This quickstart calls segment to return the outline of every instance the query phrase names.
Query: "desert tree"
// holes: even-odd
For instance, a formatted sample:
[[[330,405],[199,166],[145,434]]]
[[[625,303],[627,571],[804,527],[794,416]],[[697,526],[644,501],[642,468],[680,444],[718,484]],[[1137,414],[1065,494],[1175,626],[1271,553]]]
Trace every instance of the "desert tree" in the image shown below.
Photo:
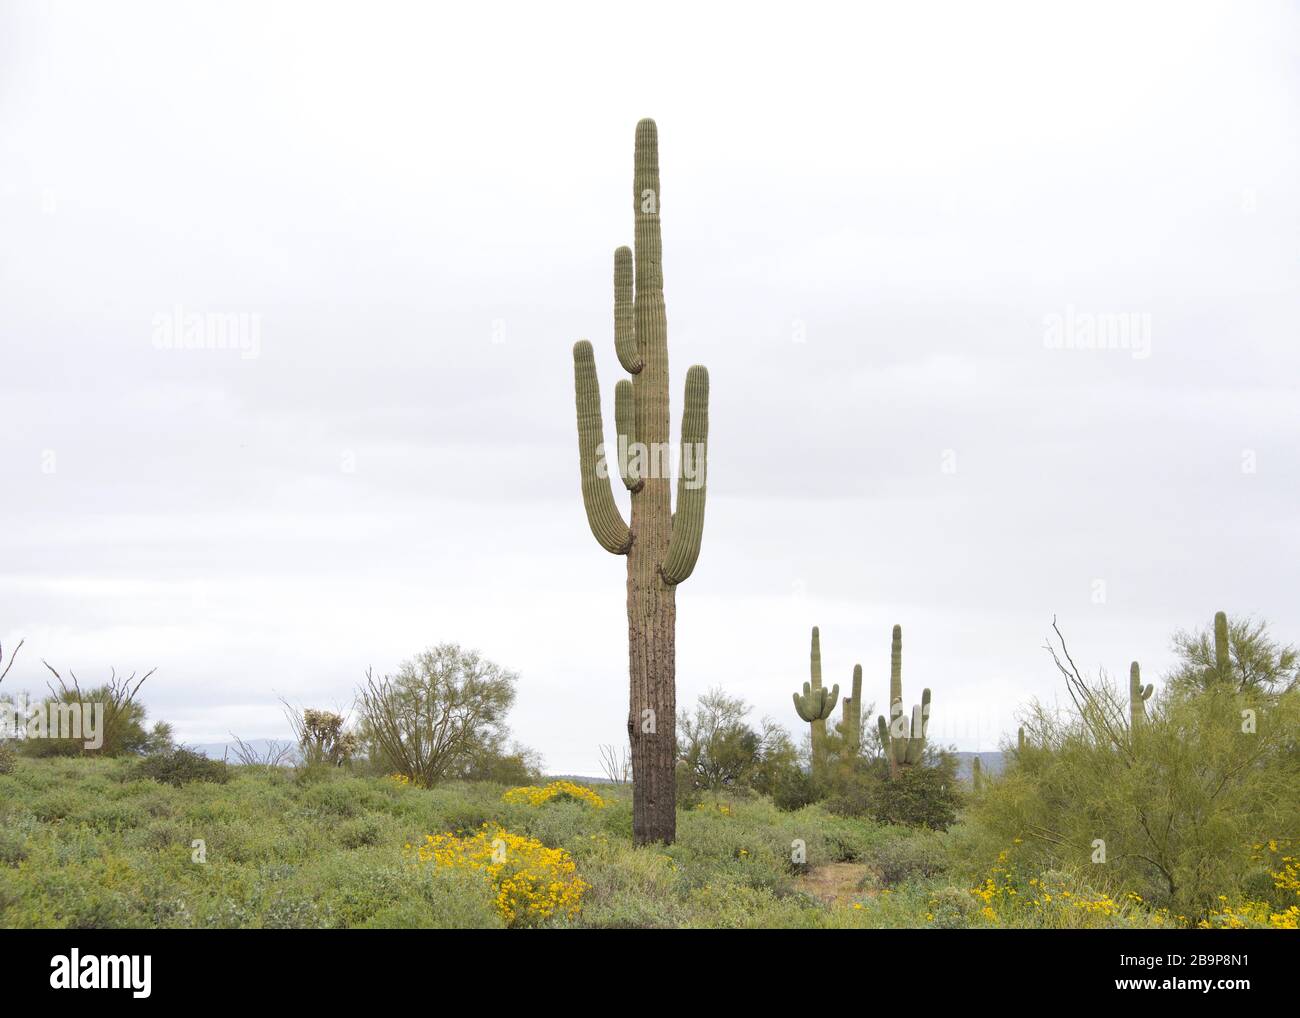
[[[504,743],[507,735],[505,719],[515,700],[516,674],[456,645],[444,642],[403,663],[395,674],[378,677],[370,670],[357,693],[359,733],[373,763],[389,771],[404,774],[426,788],[471,766],[474,759]]]

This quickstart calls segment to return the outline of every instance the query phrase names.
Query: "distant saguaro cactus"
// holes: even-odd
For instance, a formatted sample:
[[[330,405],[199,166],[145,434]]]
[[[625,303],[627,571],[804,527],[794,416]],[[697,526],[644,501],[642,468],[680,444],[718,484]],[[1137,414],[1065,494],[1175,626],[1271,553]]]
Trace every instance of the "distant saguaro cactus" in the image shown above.
[[[896,776],[900,770],[920,762],[923,754],[930,716],[931,692],[928,687],[923,690],[921,704],[913,706],[910,718],[904,713],[901,672],[902,636],[900,625],[894,625],[891,648],[890,717],[888,723],[883,715],[878,717],[878,728],[882,745],[889,761],[891,776]]]
[[[1232,681],[1229,646],[1229,628],[1226,613],[1220,611],[1215,614],[1214,623],[1214,646],[1215,664],[1213,668],[1207,670],[1206,679],[1206,684],[1210,685],[1216,682],[1222,682],[1226,683]]]
[[[573,349],[582,495],[589,525],[599,544],[611,553],[627,556],[630,696],[628,722],[633,778],[633,835],[636,845],[675,839],[675,589],[692,574],[700,549],[704,516],[709,377],[704,366],[692,366],[687,373],[681,435],[682,471],[674,514],[667,465],[670,438],[668,357],[662,264],[661,203],[656,124],[647,118],[637,124],[634,159],[635,254],[625,246],[614,252],[614,344],[620,364],[631,376],[615,386],[616,456],[606,455],[598,382],[592,346],[583,339]],[[631,523],[626,523],[615,501],[608,471],[613,460],[631,497]]]
[[[973,788],[976,793],[982,792],[982,766],[981,759],[978,755],[974,755],[972,763],[972,774]]]
[[[1017,751],[1020,755],[1024,753],[1026,743],[1024,727],[1020,726],[1018,729],[1017,738]]]
[[[845,756],[850,759],[858,755],[861,749],[862,667],[859,663],[854,668],[852,682],[852,696],[842,698],[842,719],[837,728],[842,740]]]
[[[1130,703],[1130,722],[1132,731],[1136,731],[1142,724],[1145,719],[1144,703],[1153,694],[1153,685],[1148,683],[1143,687],[1141,680],[1139,662],[1133,661],[1130,667],[1129,697]]]
[[[811,724],[811,741],[813,775],[822,775],[825,769],[827,746],[826,720],[833,712],[839,696],[838,683],[829,691],[822,684],[822,672],[819,629],[815,625],[812,630],[810,663],[811,681],[803,683],[803,694],[793,693],[793,701],[798,717]]]

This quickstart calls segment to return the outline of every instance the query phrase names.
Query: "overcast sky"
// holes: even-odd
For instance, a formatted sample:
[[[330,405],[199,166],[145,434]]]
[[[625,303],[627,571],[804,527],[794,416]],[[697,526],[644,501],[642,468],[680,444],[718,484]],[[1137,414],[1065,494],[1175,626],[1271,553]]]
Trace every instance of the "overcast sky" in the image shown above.
[[[1120,674],[1135,657],[1154,681],[1171,665],[1170,632],[1207,623],[1216,609],[1272,619],[1281,637],[1300,640],[1297,585],[1300,337],[1300,16],[1287,4],[878,4],[864,11],[799,4],[769,15],[745,5],[301,5],[88,3],[0,7],[0,463],[0,638],[27,641],[5,689],[44,689],[42,657],[87,679],[157,666],[144,699],[187,742],[286,735],[276,698],[343,707],[369,664],[383,671],[436,641],[460,641],[521,674],[512,729],[558,772],[595,773],[598,743],[621,742],[627,705],[624,563],[595,545],[579,497],[570,346],[591,338],[612,422],[611,252],[632,239],[632,138],[639,117],[658,120],[674,430],[687,366],[707,363],[712,383],[709,501],[700,563],[678,593],[678,701],[718,683],[799,733],[789,695],[807,678],[809,627],[820,624],[827,680],[846,683],[856,661],[878,708],[887,700],[890,626],[903,624],[905,699],[934,689],[932,735],[963,750],[995,749],[1029,697],[1056,698],[1061,686],[1042,645],[1055,613],[1081,666]],[[169,349],[158,335],[182,315],[246,315],[246,349]],[[1136,342],[1127,349],[1073,349],[1096,323],[1126,319]]]

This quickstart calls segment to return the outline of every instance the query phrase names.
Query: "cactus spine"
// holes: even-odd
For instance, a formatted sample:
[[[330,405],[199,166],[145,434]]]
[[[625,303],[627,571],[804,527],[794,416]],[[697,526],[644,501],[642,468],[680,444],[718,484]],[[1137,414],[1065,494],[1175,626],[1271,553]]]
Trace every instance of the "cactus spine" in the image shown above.
[[[931,710],[931,691],[927,687],[923,691],[921,703],[913,706],[910,718],[904,713],[901,672],[902,639],[901,626],[895,625],[893,629],[891,650],[890,719],[888,723],[883,715],[878,717],[878,727],[881,743],[889,760],[891,776],[896,776],[900,770],[920,762],[923,754]]]
[[[681,434],[681,462],[692,467],[679,481],[675,515],[666,464],[670,438],[667,340],[662,268],[661,203],[656,124],[647,118],[637,124],[634,160],[635,253],[623,246],[614,253],[614,343],[619,362],[632,378],[619,381],[614,391],[618,455],[606,456],[598,381],[591,343],[581,339],[573,349],[581,486],[588,523],[598,543],[609,552],[627,556],[627,598],[630,688],[628,726],[634,778],[633,834],[636,845],[675,839],[675,590],[693,571],[700,549],[704,515],[709,381],[706,368],[695,365],[687,372]],[[623,485],[631,494],[631,523],[626,523],[614,497],[607,463],[615,459]]]
[[[811,745],[813,774],[817,776],[824,773],[826,760],[826,720],[832,714],[839,696],[838,683],[829,692],[822,684],[822,675],[819,630],[815,625],[812,630],[810,663],[811,681],[803,683],[803,694],[793,693],[794,706],[800,718],[811,725]]]
[[[845,756],[849,758],[857,757],[861,748],[861,708],[862,686],[862,667],[858,663],[854,668],[852,683],[852,696],[844,698],[842,702],[842,719],[838,726],[838,730],[843,742]]]
[[[1144,703],[1153,694],[1153,684],[1147,684],[1143,686],[1141,682],[1139,662],[1133,661],[1130,667],[1130,714],[1131,730],[1136,731],[1142,724],[1145,718]]]

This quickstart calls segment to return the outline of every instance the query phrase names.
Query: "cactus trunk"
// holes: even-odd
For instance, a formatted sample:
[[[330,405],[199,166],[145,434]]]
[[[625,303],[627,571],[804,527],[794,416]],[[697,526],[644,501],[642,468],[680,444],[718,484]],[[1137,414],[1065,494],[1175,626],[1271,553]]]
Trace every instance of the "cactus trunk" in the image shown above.
[[[688,369],[681,439],[683,471],[674,515],[667,464],[670,439],[667,334],[663,286],[657,127],[651,119],[637,124],[634,163],[635,255],[624,246],[614,254],[614,341],[620,365],[633,376],[618,383],[615,391],[616,455],[607,455],[592,345],[583,339],[574,346],[575,384],[583,501],[592,533],[605,550],[627,556],[627,598],[630,694],[627,724],[633,771],[633,834],[636,845],[675,840],[675,590],[692,572],[699,552],[704,516],[708,389],[708,371],[697,365]],[[609,474],[611,460],[631,497],[631,524],[626,524],[614,499]]]
[[[900,625],[894,625],[891,644],[890,717],[888,723],[883,715],[878,717],[878,728],[881,744],[889,761],[891,777],[897,776],[901,770],[922,762],[931,710],[931,691],[927,688],[923,690],[921,704],[913,706],[910,718],[906,714],[903,702],[901,671],[902,637]]]
[[[855,665],[852,682],[852,696],[843,698],[843,718],[839,727],[846,757],[851,759],[859,754],[861,747],[861,708],[862,686],[862,669],[860,664]]]
[[[1232,681],[1229,650],[1229,629],[1226,614],[1221,611],[1216,613],[1214,621],[1215,671],[1217,680],[1224,683]]]
[[[1143,687],[1141,682],[1139,662],[1133,661],[1130,668],[1130,726],[1132,732],[1136,732],[1141,726],[1145,718],[1144,703],[1153,694],[1153,687],[1150,683]]]
[[[803,694],[793,693],[793,700],[798,716],[811,725],[811,766],[815,777],[825,776],[827,751],[826,720],[833,711],[839,696],[838,683],[828,692],[822,684],[822,674],[819,629],[815,625],[812,629],[810,663],[810,682],[803,683]]]

